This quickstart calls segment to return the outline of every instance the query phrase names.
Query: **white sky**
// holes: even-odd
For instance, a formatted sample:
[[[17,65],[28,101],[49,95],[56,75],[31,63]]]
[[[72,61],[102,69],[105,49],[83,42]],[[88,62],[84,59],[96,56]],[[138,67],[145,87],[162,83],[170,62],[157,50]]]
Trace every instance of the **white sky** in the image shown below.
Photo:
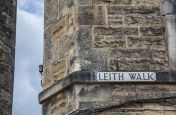
[[[41,90],[40,79],[41,81],[40,75],[38,72],[38,65],[43,63],[43,10],[43,0],[18,0],[17,17],[17,27],[16,48],[16,58],[15,71],[14,90],[13,111],[13,115],[41,115],[41,107],[38,103],[38,95]]]

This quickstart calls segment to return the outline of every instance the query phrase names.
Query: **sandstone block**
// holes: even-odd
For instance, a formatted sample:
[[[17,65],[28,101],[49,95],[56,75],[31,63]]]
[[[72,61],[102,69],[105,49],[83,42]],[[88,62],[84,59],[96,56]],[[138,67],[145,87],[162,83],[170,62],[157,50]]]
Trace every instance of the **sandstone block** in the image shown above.
[[[45,2],[49,4],[45,6],[45,10],[46,8],[45,13],[44,19],[45,27],[47,26],[57,19],[58,15],[58,7],[57,0],[53,0],[53,1],[48,0],[48,1]]]
[[[167,46],[165,40],[166,42],[166,38],[160,37],[127,37],[127,43],[129,48],[140,48],[144,49],[142,48],[151,49],[155,49],[162,50],[164,51],[166,47]]]
[[[135,14],[140,15],[159,15],[160,13],[160,11],[159,7],[151,6],[137,6],[139,7],[135,6],[107,6],[109,16],[110,15],[132,15],[130,14],[137,15]]]
[[[78,9],[78,19],[79,25],[105,25],[106,23],[106,8],[103,6],[79,6]]]
[[[132,0],[109,0],[111,1],[103,0],[93,0],[92,3],[98,5],[105,5],[103,4],[111,5],[109,4],[114,5],[131,5],[132,4]]]
[[[138,35],[138,28],[130,27],[132,28],[124,27],[125,28],[121,27],[116,27],[118,28],[112,27],[95,27],[94,30],[94,34],[97,35],[108,35],[106,36],[111,35],[112,37],[112,35],[116,36],[114,35],[122,35],[120,36],[124,35],[122,36],[127,35],[135,35],[133,36]]]
[[[150,0],[133,0],[133,2],[135,5],[139,5],[150,6],[160,6],[161,2],[161,0],[154,0],[156,1]]]
[[[115,15],[109,15],[108,18],[108,25],[112,26],[115,25],[120,25],[118,26],[123,25],[124,21],[123,20],[124,17],[123,16]]]
[[[135,58],[152,58],[152,52],[148,49],[113,49],[115,50],[111,50],[110,57],[115,58],[121,59],[128,58],[130,59]]]
[[[67,70],[66,64],[66,60],[64,59],[60,59],[56,61],[51,64],[51,73],[50,77],[51,75],[54,80],[54,82],[56,82],[64,78],[66,74],[66,68]]]
[[[45,89],[50,87],[54,82],[54,80],[53,79],[48,77],[49,76],[45,76],[44,81],[42,81],[43,83],[42,82],[44,89]]]
[[[94,43],[93,44],[95,48],[118,48],[116,47],[122,48],[126,46],[126,39],[124,37],[120,36],[106,36],[108,37],[102,36],[94,36]]]
[[[67,31],[68,27],[67,28],[68,24],[68,18],[69,17],[65,16],[64,17],[58,20],[57,21],[57,22],[53,24],[53,37],[51,38],[56,39],[57,39],[61,37],[63,33],[65,33]]]
[[[159,61],[161,60],[151,59],[137,59],[133,58],[135,59],[128,59],[116,60],[118,59],[114,60],[111,60],[110,63],[110,69],[113,71],[120,71],[118,70],[123,71],[127,70],[130,71],[168,71],[169,67],[168,69],[168,65],[167,60]],[[160,66],[163,65],[165,66]]]
[[[165,28],[163,27],[141,27],[140,30],[142,36],[165,36]]]
[[[164,23],[163,17],[159,16],[139,16],[133,15],[131,16],[125,16],[125,17],[124,21],[126,26],[130,26],[128,25],[132,26],[136,25],[143,26],[162,26]]]

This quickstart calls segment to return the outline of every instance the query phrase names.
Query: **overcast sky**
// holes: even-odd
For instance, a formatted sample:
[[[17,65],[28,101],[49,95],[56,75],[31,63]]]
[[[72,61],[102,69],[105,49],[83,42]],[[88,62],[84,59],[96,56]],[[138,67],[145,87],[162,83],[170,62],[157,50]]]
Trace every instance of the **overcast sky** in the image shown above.
[[[17,27],[16,48],[16,60],[15,71],[14,92],[13,113],[13,115],[41,115],[41,108],[39,104],[38,103],[38,95],[41,90],[41,86],[40,81],[41,80],[40,75],[38,72],[38,65],[43,63],[43,58],[43,7],[43,0],[18,0],[17,17]]]

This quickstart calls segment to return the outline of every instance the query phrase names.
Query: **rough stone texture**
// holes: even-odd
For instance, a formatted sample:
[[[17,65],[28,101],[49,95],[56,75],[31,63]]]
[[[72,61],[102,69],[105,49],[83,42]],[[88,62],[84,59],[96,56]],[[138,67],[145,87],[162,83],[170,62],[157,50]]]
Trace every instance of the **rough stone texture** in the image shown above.
[[[164,0],[45,0],[45,31],[44,64],[44,73],[43,86],[44,90],[50,89],[54,85],[67,78],[65,77],[76,71],[88,71],[92,72],[109,71],[143,71],[166,72],[170,72],[171,68],[169,64],[168,51],[168,39],[166,35],[167,31],[167,27],[165,25],[165,18],[163,15],[161,4]],[[171,89],[174,85],[167,86],[170,88],[165,88],[162,91],[162,85],[155,86],[149,85],[143,89],[140,89],[145,85],[131,85],[125,84],[121,86],[117,84],[115,85],[111,85],[105,84],[105,87],[101,84],[93,85],[76,85],[72,86],[62,92],[58,92],[58,95],[48,99],[43,102],[43,115],[49,115],[76,114],[81,115],[82,113],[79,113],[79,109],[104,107],[114,104],[120,104],[129,100],[138,98],[142,99],[159,98],[163,97],[163,93],[165,90],[173,92],[175,91]],[[122,110],[118,110],[108,111],[102,113],[98,113],[99,115],[120,114],[163,114],[165,105],[161,104],[161,99],[159,102],[143,103],[135,103],[136,105],[132,109],[130,105],[125,108],[123,106]],[[160,110],[153,111],[147,108],[148,106],[158,104],[157,106]],[[168,108],[165,113],[171,114],[176,111]],[[117,93],[113,94],[113,89],[118,89]],[[51,105],[53,98],[57,104]],[[84,115],[92,115],[90,114],[83,113]],[[172,93],[168,93],[168,95],[172,95]],[[116,85],[120,87],[115,88]],[[130,88],[133,88],[132,92]]]
[[[168,72],[170,68],[168,62],[167,39],[166,35],[165,18],[161,14],[161,1],[159,0],[151,1],[153,0],[112,0],[110,1],[102,0],[47,0],[45,2],[45,45],[44,68],[44,89],[50,86],[57,81],[61,80],[69,74],[75,71],[131,71],[129,70],[138,71],[140,70],[145,71],[163,71]],[[52,71],[58,71],[56,73]]]
[[[15,46],[15,39],[16,21],[16,0],[1,0],[0,3],[0,115],[11,115],[12,113],[12,106],[13,88],[13,84],[14,66],[14,62],[15,54],[14,56]]]
[[[43,115],[66,115],[64,114],[73,115],[144,115],[164,115],[167,113],[168,115],[172,114],[175,115],[176,109],[176,103],[175,105],[176,99],[175,94],[176,92],[175,85],[151,84],[110,84],[106,83],[104,84],[80,84],[72,85],[72,87],[68,87],[63,91],[59,93],[53,97],[48,99],[43,104]]]

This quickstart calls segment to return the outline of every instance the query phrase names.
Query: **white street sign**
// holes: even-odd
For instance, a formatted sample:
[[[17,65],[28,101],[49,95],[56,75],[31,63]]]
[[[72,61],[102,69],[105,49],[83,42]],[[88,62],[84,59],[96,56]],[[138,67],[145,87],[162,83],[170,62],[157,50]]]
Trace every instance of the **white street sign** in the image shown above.
[[[96,77],[97,79],[97,81],[102,82],[151,82],[156,81],[156,73],[152,72],[98,72]]]

